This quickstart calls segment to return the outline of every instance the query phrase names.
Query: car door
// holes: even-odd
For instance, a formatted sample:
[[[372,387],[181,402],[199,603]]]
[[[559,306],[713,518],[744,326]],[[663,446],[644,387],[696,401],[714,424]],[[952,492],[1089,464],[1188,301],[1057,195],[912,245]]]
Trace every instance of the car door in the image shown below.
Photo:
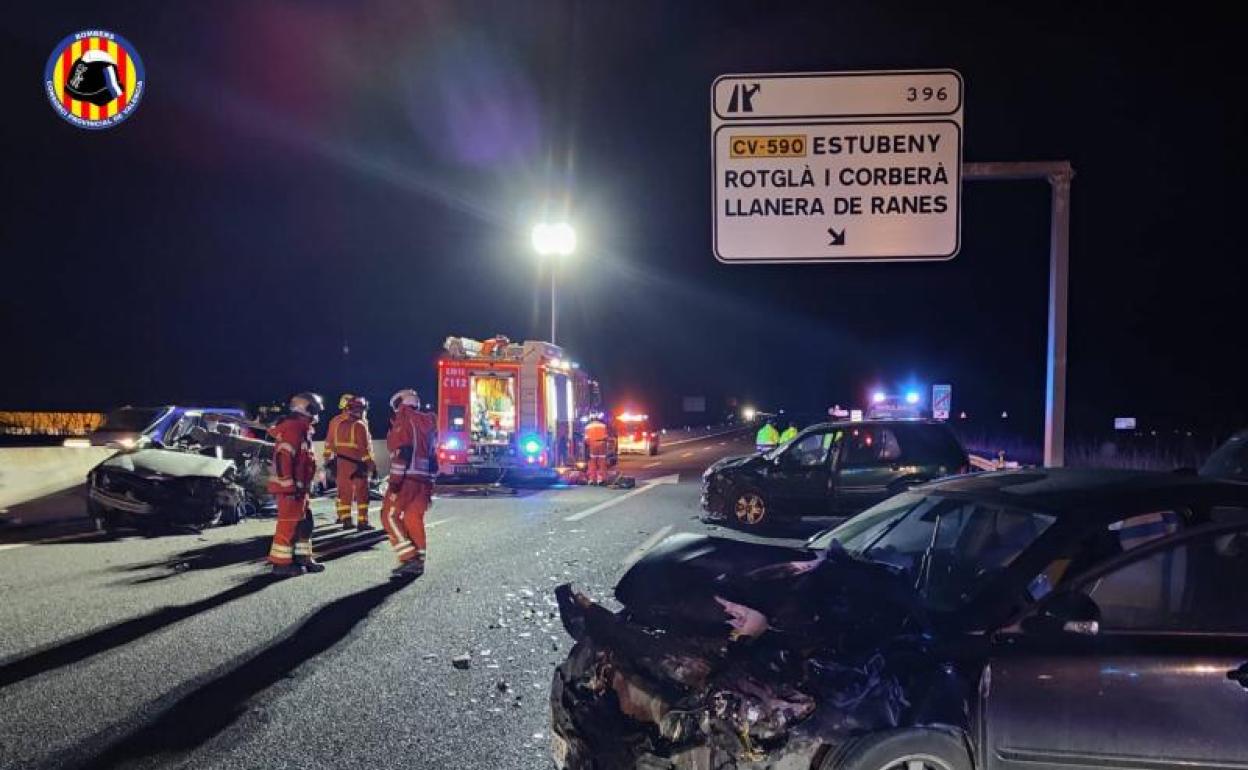
[[[1204,527],[1163,538],[1115,560],[1073,586],[1046,599],[1040,606],[1081,593],[1099,608],[1099,621],[1067,624],[1067,631],[1003,633],[981,682],[981,728],[984,766],[994,770],[1050,768],[1130,767],[1144,770],[1197,767],[1248,768],[1248,608],[1241,594],[1248,581],[1248,527],[1242,524]]]
[[[829,430],[817,430],[800,436],[792,442],[777,457],[774,465],[768,474],[768,491],[779,508],[790,515],[826,515],[831,512],[831,504],[833,497],[832,461],[839,431]]]
[[[886,426],[856,426],[847,429],[838,453],[834,485],[834,499],[833,506],[838,513],[852,515],[890,496],[894,490],[891,486],[898,476],[896,465],[900,458],[901,449],[894,431]]]

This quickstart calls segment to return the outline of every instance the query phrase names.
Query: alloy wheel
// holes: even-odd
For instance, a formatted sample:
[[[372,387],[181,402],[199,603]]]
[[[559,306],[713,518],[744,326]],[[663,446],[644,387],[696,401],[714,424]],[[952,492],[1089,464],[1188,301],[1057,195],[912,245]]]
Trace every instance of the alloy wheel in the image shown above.
[[[766,517],[767,511],[765,502],[761,496],[754,492],[748,492],[738,496],[734,509],[735,515],[739,522],[755,526],[761,523]]]

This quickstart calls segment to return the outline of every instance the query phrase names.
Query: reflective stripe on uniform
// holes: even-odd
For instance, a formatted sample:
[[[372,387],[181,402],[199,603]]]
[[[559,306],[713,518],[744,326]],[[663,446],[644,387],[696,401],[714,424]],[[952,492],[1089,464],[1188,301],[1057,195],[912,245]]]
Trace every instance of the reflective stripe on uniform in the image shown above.
[[[291,546],[286,546],[275,543],[271,545],[270,554],[280,556],[288,556],[292,554],[293,550]]]
[[[289,478],[273,478],[272,481],[279,486],[283,486],[284,487],[288,486],[293,487],[294,483],[293,479]]]
[[[296,543],[292,552],[296,555],[312,555],[312,545],[309,543]]]
[[[344,447],[359,448],[360,445],[354,442],[355,431],[356,423],[344,423],[338,425],[334,438],[334,443],[336,447]],[[345,424],[349,436],[345,441],[342,437],[342,430]]]
[[[295,447],[291,444],[287,442],[278,442],[275,448],[275,452],[285,452],[289,453],[293,455],[295,452]]]

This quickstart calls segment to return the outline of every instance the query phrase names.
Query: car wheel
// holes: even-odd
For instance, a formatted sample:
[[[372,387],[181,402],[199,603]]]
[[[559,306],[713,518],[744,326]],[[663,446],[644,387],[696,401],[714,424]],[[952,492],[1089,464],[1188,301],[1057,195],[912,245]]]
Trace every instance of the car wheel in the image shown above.
[[[733,514],[737,523],[752,528],[760,528],[769,523],[770,508],[766,500],[761,493],[755,490],[746,490],[739,494],[734,500],[732,508]]]
[[[951,733],[930,729],[914,728],[879,732],[866,735],[854,740],[826,759],[819,770],[973,770],[964,742]]]

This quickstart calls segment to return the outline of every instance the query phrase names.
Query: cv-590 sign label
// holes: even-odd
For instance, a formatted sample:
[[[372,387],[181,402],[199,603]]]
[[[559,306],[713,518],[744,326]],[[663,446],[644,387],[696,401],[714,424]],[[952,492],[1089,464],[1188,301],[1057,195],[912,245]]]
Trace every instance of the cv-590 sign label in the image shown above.
[[[715,203],[714,244],[716,256],[723,262],[804,262],[890,260],[939,260],[952,258],[959,250],[963,92],[961,76],[950,70],[722,76],[712,86],[712,166]]]

